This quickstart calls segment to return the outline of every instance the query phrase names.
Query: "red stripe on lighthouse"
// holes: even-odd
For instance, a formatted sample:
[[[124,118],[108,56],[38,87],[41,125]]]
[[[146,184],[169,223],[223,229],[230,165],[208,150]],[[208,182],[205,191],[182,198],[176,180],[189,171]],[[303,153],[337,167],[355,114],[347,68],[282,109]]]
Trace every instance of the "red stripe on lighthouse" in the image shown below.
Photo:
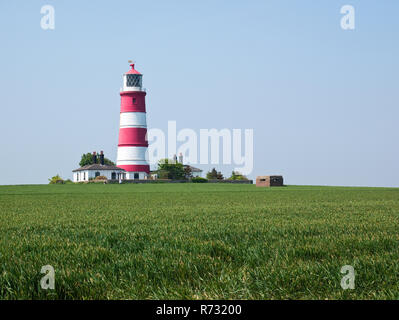
[[[149,165],[118,165],[118,167],[123,169],[127,171],[128,172],[145,172],[148,174],[150,173],[150,169]]]
[[[146,93],[142,91],[126,91],[120,93],[121,97],[121,113],[124,112],[146,112],[145,101],[145,99]]]
[[[120,128],[119,133],[119,141],[118,146],[139,146],[148,147],[148,143],[146,139],[147,129],[145,128]]]

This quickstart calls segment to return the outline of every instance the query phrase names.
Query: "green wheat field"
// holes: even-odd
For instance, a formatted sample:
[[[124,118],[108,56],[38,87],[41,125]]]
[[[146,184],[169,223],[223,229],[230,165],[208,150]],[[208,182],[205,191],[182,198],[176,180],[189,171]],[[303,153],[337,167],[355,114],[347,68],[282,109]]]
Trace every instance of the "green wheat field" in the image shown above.
[[[51,185],[0,186],[0,299],[399,299],[399,188],[373,188],[294,186],[274,188],[257,188],[253,185],[205,184],[188,184]],[[343,265],[352,265],[356,271],[355,290],[342,290],[340,283],[343,276],[340,272]],[[46,264],[55,268],[55,290],[43,290],[40,285],[41,269]]]

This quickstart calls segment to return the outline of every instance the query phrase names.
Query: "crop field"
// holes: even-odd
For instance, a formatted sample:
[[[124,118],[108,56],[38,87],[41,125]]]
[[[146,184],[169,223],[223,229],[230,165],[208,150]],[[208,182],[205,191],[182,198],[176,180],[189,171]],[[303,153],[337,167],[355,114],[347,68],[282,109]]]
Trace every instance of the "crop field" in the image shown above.
[[[130,184],[114,185],[89,184],[85,185],[50,185],[0,186],[0,299],[399,299],[399,188],[365,188],[292,186],[276,188],[257,188],[253,185],[204,184]],[[49,264],[55,269],[55,290],[43,290],[40,285],[41,267]],[[339,272],[344,265],[352,265],[356,272],[355,289],[343,290],[340,285],[343,275]]]

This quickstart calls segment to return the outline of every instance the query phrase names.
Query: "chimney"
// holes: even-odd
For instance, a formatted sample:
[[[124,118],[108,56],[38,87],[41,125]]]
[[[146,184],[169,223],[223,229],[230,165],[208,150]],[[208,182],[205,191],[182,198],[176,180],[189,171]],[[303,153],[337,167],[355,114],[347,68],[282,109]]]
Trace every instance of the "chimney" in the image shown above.
[[[100,151],[100,164],[103,165],[104,165],[104,155],[103,151]]]
[[[183,156],[181,152],[179,155],[179,161],[182,165],[183,163]]]
[[[96,164],[97,162],[97,155],[95,151],[93,153],[92,160],[93,158],[93,163]]]

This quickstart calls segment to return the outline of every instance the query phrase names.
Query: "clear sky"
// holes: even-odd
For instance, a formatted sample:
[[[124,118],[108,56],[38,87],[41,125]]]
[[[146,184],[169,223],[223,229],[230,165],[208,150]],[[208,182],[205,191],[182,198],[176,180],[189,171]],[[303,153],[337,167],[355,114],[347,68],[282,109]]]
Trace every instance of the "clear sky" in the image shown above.
[[[120,102],[119,89],[122,84],[122,74],[129,69],[127,60],[134,59],[138,70],[144,74],[143,84],[147,89],[148,127],[166,129],[168,120],[176,120],[178,129],[191,128],[198,132],[202,128],[254,129],[254,168],[251,179],[257,175],[282,174],[287,184],[386,186],[399,186],[399,80],[399,1],[395,0],[253,1],[49,1],[21,1],[1,0],[0,5],[1,70],[0,75],[0,184],[46,183],[48,178],[58,173],[65,178],[71,178],[73,169],[77,168],[82,153],[104,150],[107,157],[116,160]],[[42,5],[51,4],[55,9],[55,30],[43,30],[40,25]],[[355,6],[355,30],[342,30],[340,8],[347,4]],[[221,165],[216,167],[228,176],[232,167]],[[207,170],[212,165],[199,167]]]

